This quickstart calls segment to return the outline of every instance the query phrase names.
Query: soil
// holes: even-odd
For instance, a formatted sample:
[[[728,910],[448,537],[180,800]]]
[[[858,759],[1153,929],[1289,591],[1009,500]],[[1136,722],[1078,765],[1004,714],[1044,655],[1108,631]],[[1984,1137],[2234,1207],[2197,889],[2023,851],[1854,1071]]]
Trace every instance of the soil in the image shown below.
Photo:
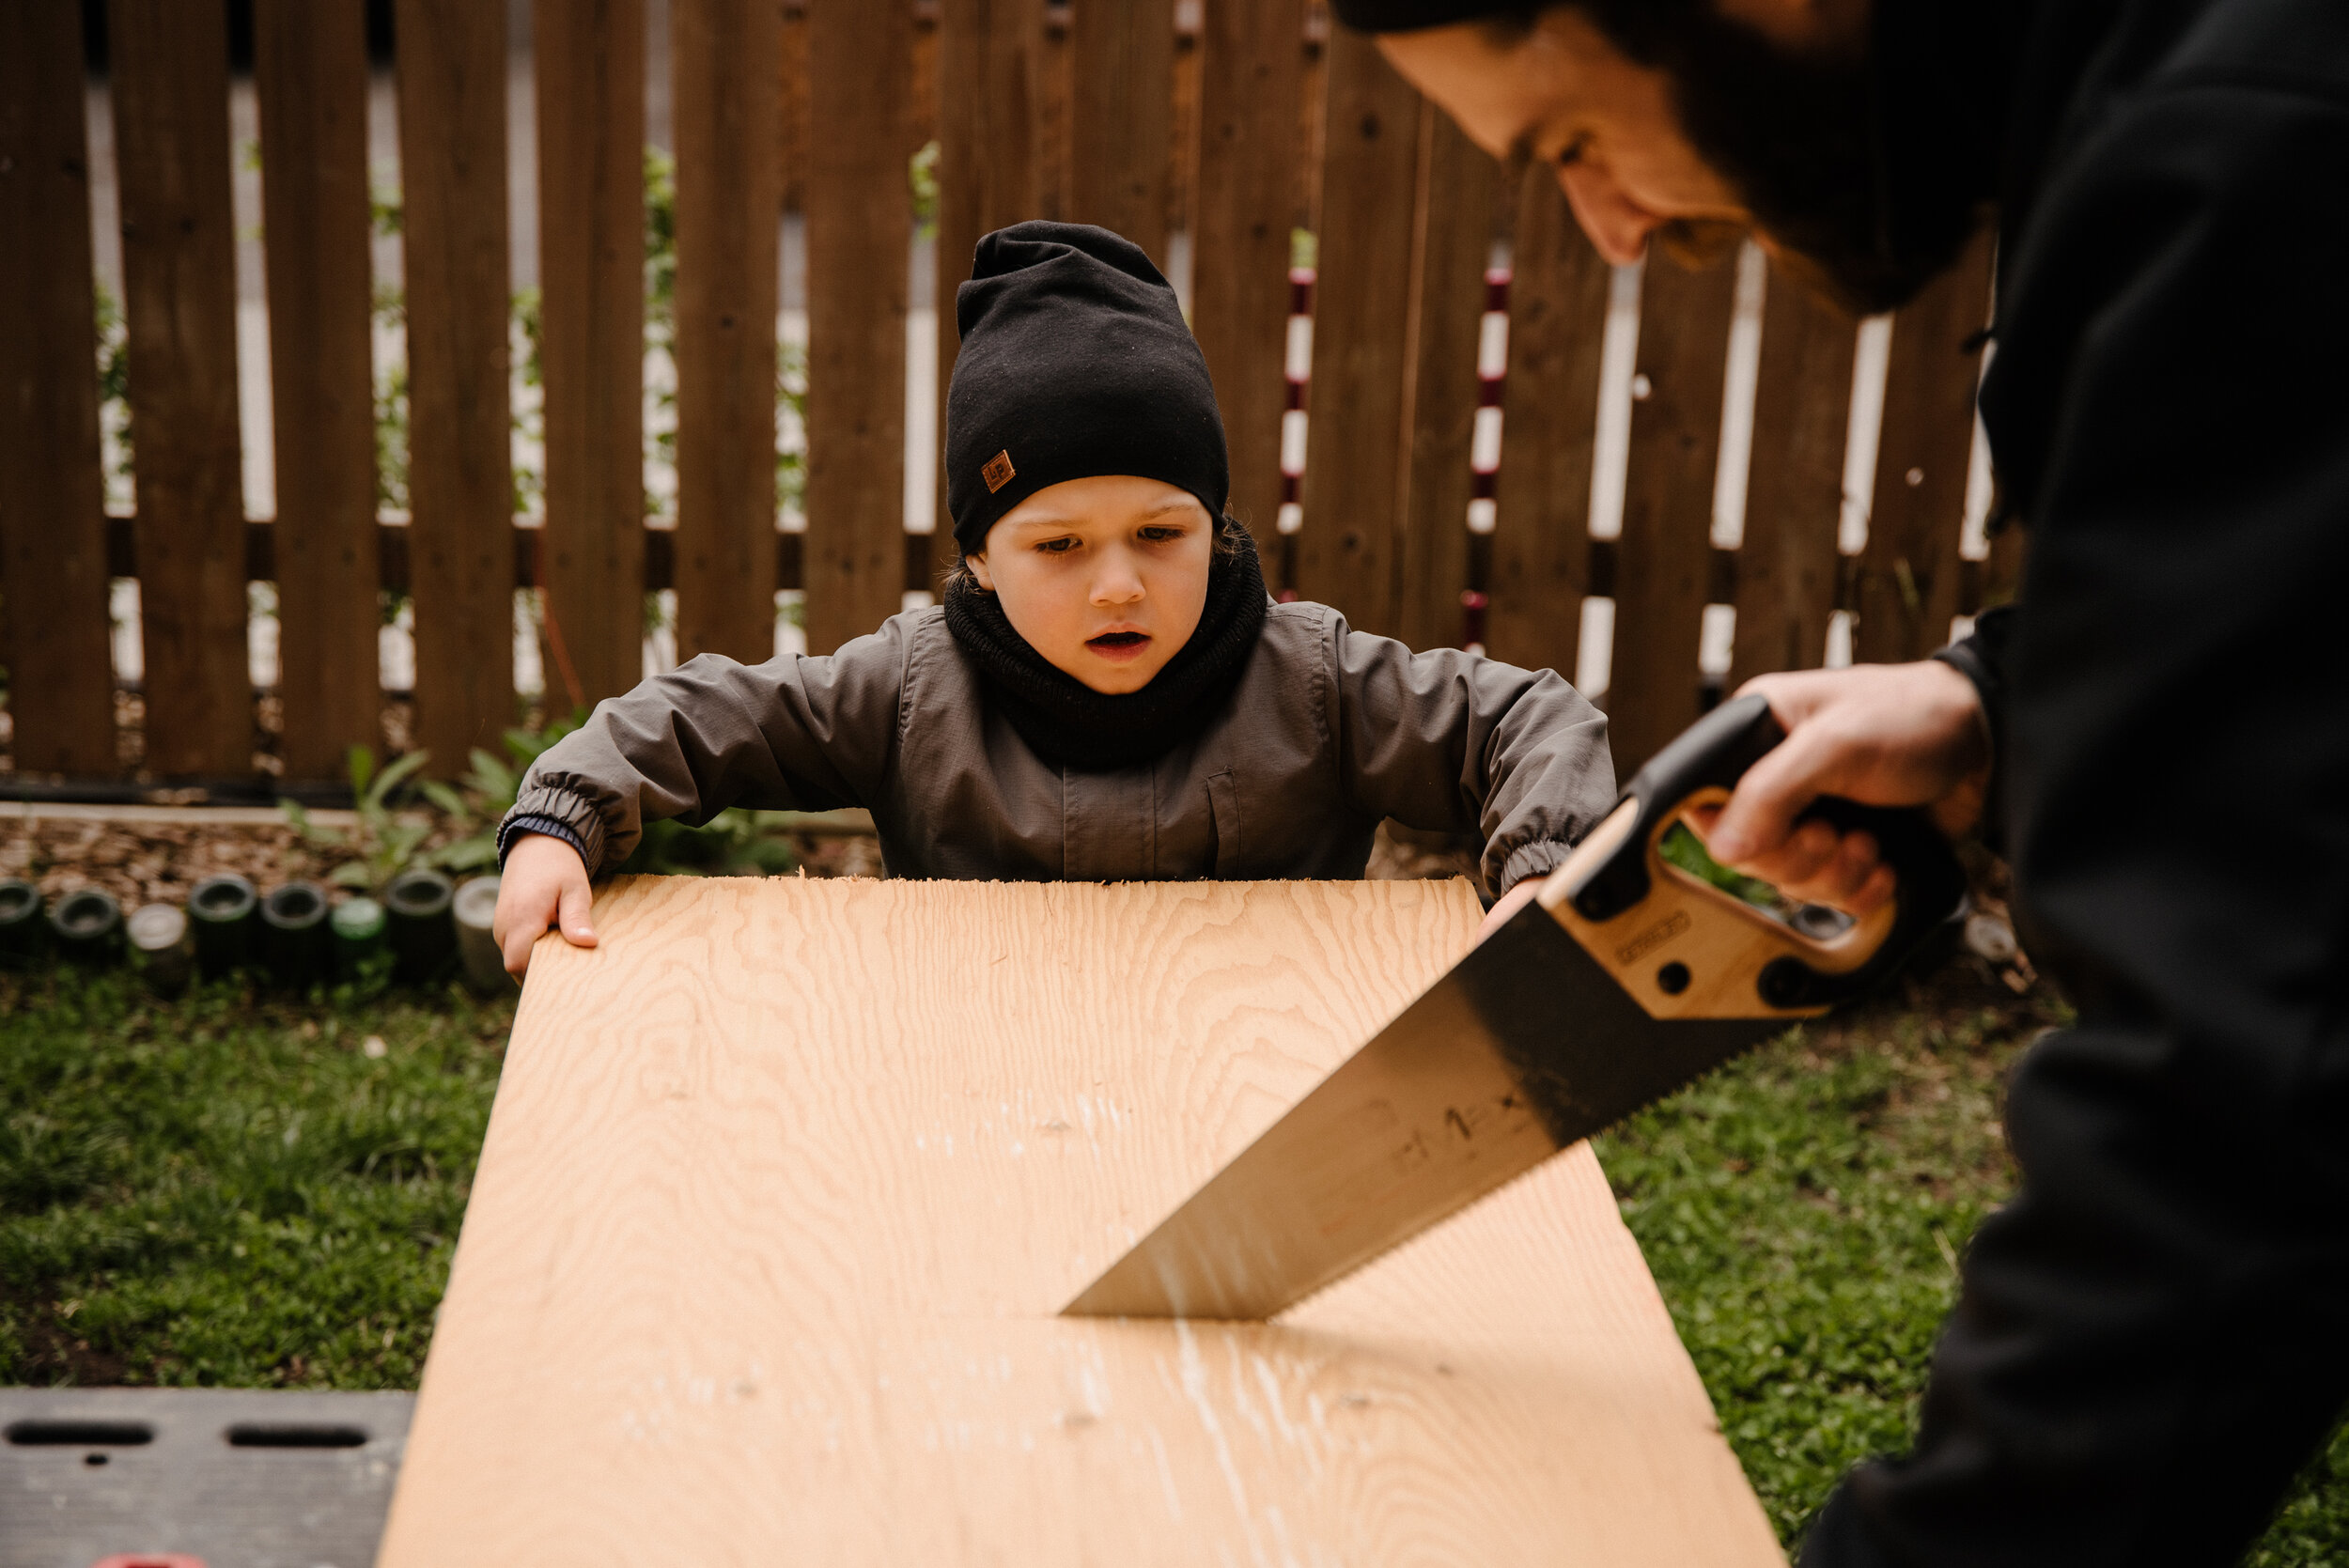
[[[195,882],[221,872],[241,874],[264,890],[299,878],[327,882],[337,866],[358,858],[353,852],[306,839],[288,824],[156,822],[119,818],[94,820],[45,816],[8,817],[0,828],[0,876],[26,877],[52,897],[90,886],[103,888],[129,908],[150,902],[183,903]],[[879,843],[868,834],[793,834],[789,838],[809,876],[879,876]],[[426,842],[435,845],[452,836],[444,831]]]
[[[336,868],[356,855],[306,838],[286,823],[148,821],[117,817],[97,820],[50,816],[0,818],[0,876],[26,877],[52,898],[88,886],[101,887],[130,908],[150,902],[183,903],[194,883],[219,873],[239,873],[264,890],[296,879],[328,880]],[[1439,839],[1381,831],[1367,875],[1384,880],[1475,875],[1475,854]],[[808,876],[879,876],[882,870],[878,840],[869,834],[789,834]],[[444,842],[449,835],[443,831],[427,843]]]

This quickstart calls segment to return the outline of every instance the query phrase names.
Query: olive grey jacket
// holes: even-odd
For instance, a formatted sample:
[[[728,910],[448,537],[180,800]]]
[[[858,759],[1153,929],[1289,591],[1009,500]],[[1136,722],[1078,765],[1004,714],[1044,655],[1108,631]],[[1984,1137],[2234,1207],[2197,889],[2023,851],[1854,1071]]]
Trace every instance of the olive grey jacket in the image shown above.
[[[528,772],[508,822],[510,829],[561,825],[598,875],[627,857],[647,819],[705,821],[723,808],[870,810],[893,875],[969,879],[1118,880],[1360,877],[1382,817],[1424,830],[1481,833],[1485,880],[1494,893],[1556,865],[1616,798],[1604,716],[1553,672],[1528,672],[1454,649],[1414,655],[1404,644],[1352,630],[1326,605],[1275,604],[1227,706],[1196,736],[1151,762],[1106,772],[1069,769],[1042,759],[988,704],[979,670],[951,634],[938,607],[907,612],[828,657],[786,656],[753,667],[708,654],[598,706],[584,727],[546,751]]]

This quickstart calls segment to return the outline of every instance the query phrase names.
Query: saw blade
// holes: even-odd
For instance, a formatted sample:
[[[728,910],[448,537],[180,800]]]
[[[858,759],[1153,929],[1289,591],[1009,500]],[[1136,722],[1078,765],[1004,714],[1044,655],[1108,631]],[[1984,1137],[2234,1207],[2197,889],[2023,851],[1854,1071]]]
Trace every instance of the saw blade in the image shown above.
[[[1540,905],[1526,905],[1063,1310],[1067,1315],[1262,1319],[1315,1293],[1566,1147],[1667,1094],[1783,1026],[1786,1018],[1660,1020],[1649,1015]]]

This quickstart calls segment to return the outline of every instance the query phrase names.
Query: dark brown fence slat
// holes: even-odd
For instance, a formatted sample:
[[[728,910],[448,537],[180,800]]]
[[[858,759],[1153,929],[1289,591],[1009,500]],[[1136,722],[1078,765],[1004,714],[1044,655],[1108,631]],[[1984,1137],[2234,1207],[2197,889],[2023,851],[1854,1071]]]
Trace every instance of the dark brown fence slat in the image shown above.
[[[1410,413],[1415,211],[1420,198],[1422,99],[1380,56],[1368,36],[1344,29],[1330,41],[1318,272],[1315,296],[1312,401],[1328,414],[1314,421],[1303,490],[1303,526],[1298,541],[1297,587],[1304,597],[1333,605],[1359,629],[1388,636],[1399,629],[1396,598],[1410,451],[1405,433]]]
[[[591,704],[633,687],[641,676],[643,477],[644,227],[644,0],[537,0],[534,29],[539,171],[547,520],[542,540],[549,645],[556,667],[547,673],[551,702]]]
[[[116,769],[100,441],[92,333],[95,307],[79,10],[62,3],[0,6],[0,233],[9,237],[0,247],[0,596],[4,596],[14,768],[23,772],[108,774]]]
[[[1195,233],[1203,57],[1197,25],[1202,18],[1195,10],[1190,15],[1190,30],[1177,33],[1171,70],[1168,221],[1170,228]]]
[[[275,566],[280,632],[281,755],[288,780],[340,781],[351,744],[380,745],[375,465],[370,346],[369,204],[366,115],[368,74],[360,0],[259,0],[256,7],[256,85],[261,137],[276,481]]]
[[[808,647],[819,654],[875,629],[902,604],[905,327],[910,213],[907,179],[911,13],[905,0],[861,0],[855,4],[820,4],[810,8],[809,62],[812,124],[806,216],[810,322],[806,564]]]
[[[1742,545],[1735,556],[1735,628],[1728,688],[1768,671],[1817,667],[1824,660],[1827,626],[1835,605],[1838,567],[1837,542],[1857,322],[1849,314],[1823,301],[1798,279],[1773,268],[1766,295]]]
[[[1071,204],[1070,186],[1073,158],[1071,141],[1072,110],[1076,98],[1068,6],[1047,4],[1038,61],[1035,107],[1040,179],[1039,209],[1032,215],[1057,222],[1067,218]]]
[[[782,181],[782,203],[786,211],[804,210],[806,149],[809,141],[807,64],[807,14],[805,5],[786,5],[782,20],[776,59],[779,102],[777,133]]]
[[[957,289],[968,279],[975,243],[988,231],[1041,214],[1043,177],[1039,122],[1044,15],[1043,0],[942,0],[940,28],[940,209],[936,254],[939,430],[943,441],[945,399],[959,345],[955,310]],[[952,555],[951,522],[944,505],[945,474],[939,477],[937,550],[941,561]]]
[[[780,12],[772,0],[671,0],[673,93],[677,157],[677,510],[675,569],[677,657],[714,652],[750,662],[771,657],[774,644],[777,251],[780,207],[779,91],[773,62],[780,52]]]
[[[1291,232],[1299,221],[1297,192],[1305,58],[1302,47],[1305,0],[1218,0],[1206,8],[1202,41],[1204,83],[1193,288],[1193,324],[1216,385],[1231,456],[1233,506],[1268,551],[1277,548],[1274,528],[1281,499],[1280,427],[1284,393],[1283,364]]]
[[[1980,345],[1972,340],[1988,318],[1992,237],[1986,230],[1970,245],[1959,263],[1894,318],[1868,540],[1860,559],[1855,598],[1854,657],[1859,662],[1897,661],[1921,658],[1945,643],[1960,599],[1960,533],[1968,481]]]
[[[410,410],[410,587],[413,603],[416,684],[412,733],[440,778],[461,774],[473,747],[490,747],[515,715],[512,644],[514,530],[510,441],[505,10],[470,0],[398,0],[396,17]]]
[[[1416,342],[1409,437],[1410,448],[1397,608],[1397,634],[1416,648],[1457,645],[1462,632],[1461,595],[1468,582],[1467,509],[1471,491],[1470,451],[1479,391],[1477,358],[1498,201],[1503,186],[1501,166],[1470,142],[1447,115],[1433,111],[1423,118],[1415,301]]]
[[[1491,656],[1525,667],[1556,669],[1571,679],[1576,670],[1580,602],[1586,593],[1603,591],[1591,582],[1592,543],[1588,530],[1603,335],[1611,272],[1579,231],[1550,169],[1538,163],[1525,173],[1517,201],[1510,288],[1509,359],[1486,639]]]
[[[1702,711],[1698,649],[1710,577],[1709,537],[1722,405],[1727,335],[1735,303],[1736,256],[1734,248],[1698,269],[1687,270],[1652,251],[1645,274],[1635,385],[1622,535],[1618,544],[1615,622],[1610,691],[1610,741],[1617,768],[1627,776]]]
[[[1073,8],[1070,45],[1072,58],[1071,217],[1109,227],[1143,247],[1163,268],[1166,264],[1174,33],[1174,0],[1091,0]]]
[[[131,407],[146,674],[145,767],[153,774],[225,777],[251,771],[253,720],[247,657],[228,125],[226,17],[221,0],[111,0],[109,33],[121,199]]]

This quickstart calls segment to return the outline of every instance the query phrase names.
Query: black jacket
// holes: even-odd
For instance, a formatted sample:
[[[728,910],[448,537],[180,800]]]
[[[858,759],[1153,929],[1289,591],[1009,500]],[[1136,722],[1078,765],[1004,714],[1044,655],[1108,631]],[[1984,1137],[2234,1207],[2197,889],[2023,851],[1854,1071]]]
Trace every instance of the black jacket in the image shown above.
[[[1998,111],[2002,235],[1996,351],[1981,403],[2005,496],[2031,531],[2022,601],[1952,656],[1983,689],[2000,750],[2000,813],[2029,950],[2078,1008],[2078,1024],[2034,1046],[2014,1080],[2005,1125],[2024,1178],[2015,1201],[1983,1225],[1966,1261],[1961,1300],[1939,1343],[1913,1455],[1859,1468],[1828,1504],[1802,1554],[1805,1565],[2222,1564],[2239,1556],[2349,1396],[2349,0],[2043,0],[1971,10],[2006,34],[2001,72],[1943,90]],[[1879,7],[1963,25],[1944,0],[1878,0]]]

